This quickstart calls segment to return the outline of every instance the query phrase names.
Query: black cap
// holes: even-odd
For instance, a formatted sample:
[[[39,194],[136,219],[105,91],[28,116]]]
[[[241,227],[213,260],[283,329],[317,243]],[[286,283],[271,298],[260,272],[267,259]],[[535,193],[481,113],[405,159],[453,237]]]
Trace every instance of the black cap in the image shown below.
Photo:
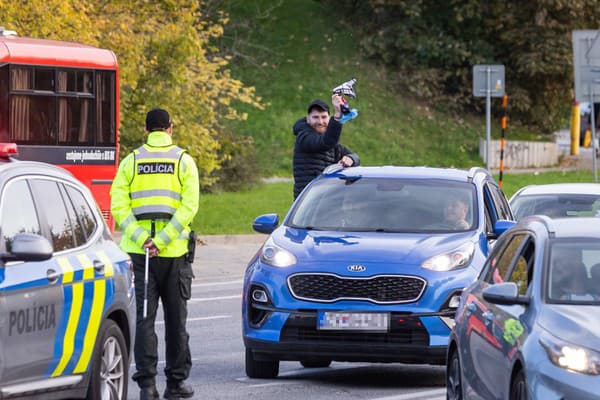
[[[155,108],[147,113],[146,120],[146,130],[150,132],[157,130],[163,130],[169,128],[171,124],[171,122],[169,114],[165,109]]]
[[[308,109],[308,113],[310,113],[312,109],[316,107],[322,109],[320,110],[325,111],[329,113],[329,108],[328,104],[323,101],[319,99],[316,99],[309,104]]]

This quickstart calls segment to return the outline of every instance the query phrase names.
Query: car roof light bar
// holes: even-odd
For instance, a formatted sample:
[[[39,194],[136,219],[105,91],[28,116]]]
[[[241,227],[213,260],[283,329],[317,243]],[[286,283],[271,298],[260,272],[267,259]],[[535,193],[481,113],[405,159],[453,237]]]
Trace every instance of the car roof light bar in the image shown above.
[[[16,143],[0,143],[0,157],[5,158],[18,154],[17,145]]]

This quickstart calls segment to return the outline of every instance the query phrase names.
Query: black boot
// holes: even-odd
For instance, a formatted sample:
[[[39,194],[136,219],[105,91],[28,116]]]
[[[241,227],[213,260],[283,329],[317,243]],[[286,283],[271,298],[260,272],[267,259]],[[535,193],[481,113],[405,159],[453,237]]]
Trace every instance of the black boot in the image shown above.
[[[140,400],[159,400],[160,398],[159,394],[155,386],[153,384],[152,386],[148,386],[140,388]]]
[[[187,384],[183,381],[173,383],[168,383],[164,393],[164,398],[167,399],[174,400],[186,398],[190,398],[194,395],[194,391],[191,385]]]

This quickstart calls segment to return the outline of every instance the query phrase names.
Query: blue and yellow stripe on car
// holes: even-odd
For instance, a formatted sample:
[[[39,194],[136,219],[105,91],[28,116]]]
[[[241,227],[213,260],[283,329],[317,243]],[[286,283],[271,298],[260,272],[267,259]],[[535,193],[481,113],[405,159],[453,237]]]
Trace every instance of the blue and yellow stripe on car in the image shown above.
[[[63,307],[55,338],[53,360],[47,373],[52,377],[74,374],[78,374],[86,372],[93,354],[95,342],[106,306],[112,303],[114,295],[114,266],[107,255],[103,251],[90,254],[80,254],[76,256],[57,257],[57,262],[62,272],[63,296],[64,300]],[[101,261],[104,265],[103,274],[96,271],[90,256]]]

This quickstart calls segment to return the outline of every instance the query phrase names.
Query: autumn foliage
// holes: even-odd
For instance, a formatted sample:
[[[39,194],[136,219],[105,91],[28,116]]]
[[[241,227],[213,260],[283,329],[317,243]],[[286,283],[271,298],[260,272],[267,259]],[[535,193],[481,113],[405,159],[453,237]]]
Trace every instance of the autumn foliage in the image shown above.
[[[175,143],[189,151],[199,166],[202,186],[208,187],[217,181],[221,165],[229,163],[234,155],[220,145],[224,136],[229,143],[231,135],[224,131],[222,122],[226,119],[245,119],[246,115],[237,112],[233,105],[240,102],[263,108],[253,89],[232,77],[228,68],[228,58],[221,55],[211,42],[223,34],[223,27],[227,22],[227,15],[217,14],[205,19],[202,11],[203,0],[141,0],[135,1],[121,0],[99,1],[77,0],[30,0],[26,2],[0,0],[0,26],[17,31],[20,36],[73,41],[109,49],[115,52],[120,66],[121,100],[121,157],[144,141],[144,120],[146,112],[155,106],[169,110],[173,119]],[[252,141],[242,140],[242,145],[252,146]],[[250,149],[244,154],[253,154]]]

